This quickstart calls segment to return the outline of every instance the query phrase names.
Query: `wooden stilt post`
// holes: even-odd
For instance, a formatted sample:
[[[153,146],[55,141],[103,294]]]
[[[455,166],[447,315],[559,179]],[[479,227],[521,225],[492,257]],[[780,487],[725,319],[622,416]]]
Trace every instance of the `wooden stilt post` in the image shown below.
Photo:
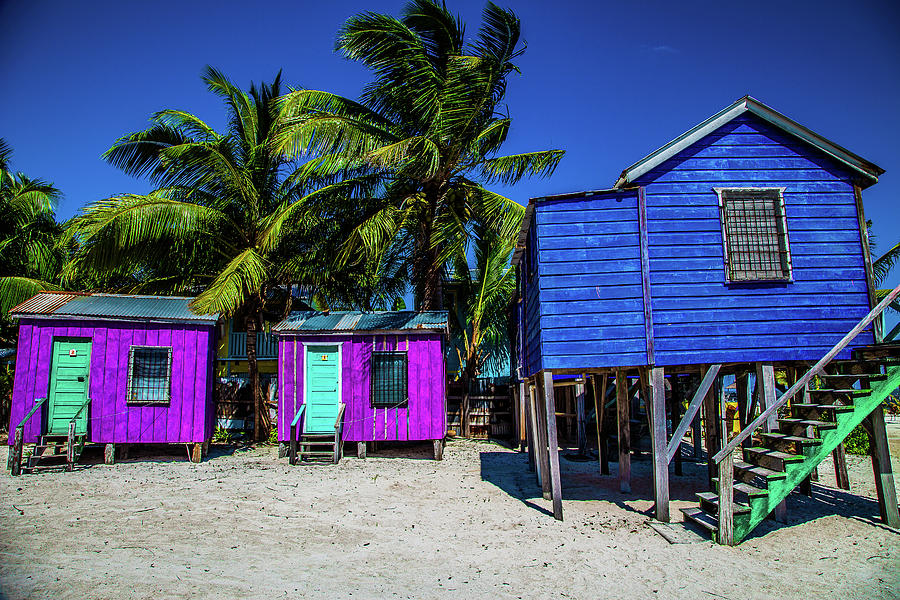
[[[24,432],[22,427],[16,427],[14,434],[14,442],[13,446],[10,450],[11,454],[11,458],[9,462],[10,472],[12,476],[17,476],[21,474],[22,461],[23,455],[23,440]]]
[[[701,441],[702,435],[702,426],[701,428],[702,415],[701,411],[697,410],[691,424],[692,432],[693,454],[693,458],[699,461],[702,457],[702,445]],[[702,380],[702,373],[700,378],[697,383],[699,387]]]
[[[733,516],[733,454],[729,454],[718,464],[717,471],[719,480],[718,501],[718,522],[717,539],[718,543],[729,546],[734,545]]]
[[[443,457],[444,445],[444,439],[437,439],[433,441],[433,458],[437,461],[441,461]]]
[[[202,462],[202,444],[198,443],[194,443],[192,446],[191,457],[191,462],[198,463]]]
[[[736,391],[740,429],[743,430],[749,422],[748,418],[749,400],[749,373],[743,371],[736,374]]]
[[[578,448],[578,457],[587,457],[587,439],[585,401],[586,391],[585,380],[586,376],[582,374],[580,383],[576,383],[575,390],[576,433],[576,437]]]
[[[357,457],[364,460],[367,456],[367,442],[363,441],[359,441],[357,444]]]
[[[530,384],[525,381],[524,392],[522,396],[522,401],[525,408],[524,416],[525,434],[529,470],[533,472],[536,470],[535,461],[535,443],[534,428],[532,416],[532,404],[531,399],[532,393],[532,389]]]
[[[845,490],[850,490],[849,478],[846,461],[845,451],[843,442],[832,451],[832,456],[834,465],[836,482],[838,488]]]
[[[558,449],[556,413],[552,372],[543,370],[542,375],[548,439],[549,468],[554,518],[560,521],[563,520],[560,473]]]
[[[116,449],[115,444],[110,443],[105,445],[104,452],[104,464],[111,465],[115,464],[115,459]]]
[[[759,392],[759,406],[761,413],[776,402],[776,396],[774,366],[770,363],[756,363],[757,385]],[[777,416],[774,412],[767,418],[764,428],[765,432],[772,432],[777,430]]]
[[[517,401],[516,405],[517,411],[517,433],[519,437],[520,447],[520,452],[524,452],[528,444],[527,421],[527,403],[525,399],[525,380],[519,382],[517,389]]]
[[[535,380],[536,402],[536,410],[537,414],[536,427],[538,438],[537,448],[538,448],[540,460],[540,481],[542,490],[542,494],[545,499],[552,500],[552,495],[548,448],[548,427],[547,429],[548,418],[546,407],[545,393],[543,385],[543,376],[539,375]]]
[[[681,384],[680,379],[673,376],[670,380],[672,390],[670,403],[671,409],[671,420],[674,427],[681,422],[683,405],[683,387]],[[683,476],[683,471],[682,458],[681,454],[682,436],[678,439],[673,439],[672,443],[676,444],[676,449],[674,459],[674,472],[676,476]]]
[[[712,486],[712,479],[717,476],[717,469],[712,460],[713,455],[719,451],[718,438],[717,434],[718,412],[716,409],[716,401],[717,395],[714,384],[704,396],[702,406],[705,443],[707,455],[708,475],[710,487]],[[704,377],[709,367],[703,367],[703,371]]]
[[[600,464],[601,475],[609,475],[608,453],[607,432],[606,434],[605,417],[606,393],[608,380],[608,376],[604,373],[602,376],[592,375],[595,401],[598,441],[598,460]],[[598,394],[597,380],[600,376],[602,381]]]
[[[534,444],[534,455],[536,479],[543,492],[545,488],[544,479],[545,468],[544,467],[544,451],[542,448],[542,443],[543,437],[542,432],[543,428],[541,424],[541,412],[539,408],[537,382],[536,377],[534,381],[529,387],[530,411],[532,430],[532,437]],[[549,490],[549,486],[545,489]]]
[[[882,406],[878,406],[867,418],[871,429],[870,440],[870,448],[881,517],[885,524],[895,529],[900,528],[900,513],[898,513],[898,499],[894,480]]]
[[[630,399],[627,394],[628,382],[624,369],[616,369],[616,395],[618,438],[618,475],[621,493],[631,493],[630,478]]]
[[[648,411],[652,412],[652,456],[654,483],[655,507],[656,518],[663,522],[669,522],[669,486],[667,448],[668,443],[667,434],[665,379],[663,367],[655,367],[650,370],[649,382],[650,392],[648,400]]]

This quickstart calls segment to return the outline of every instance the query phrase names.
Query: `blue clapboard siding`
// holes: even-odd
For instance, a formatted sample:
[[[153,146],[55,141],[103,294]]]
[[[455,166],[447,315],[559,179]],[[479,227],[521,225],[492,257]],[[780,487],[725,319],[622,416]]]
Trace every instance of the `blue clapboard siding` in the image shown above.
[[[752,361],[817,360],[868,312],[867,284],[851,176],[831,159],[746,112],[640,178],[636,183],[646,188],[651,292],[656,365]],[[793,272],[792,283],[726,283],[718,201],[714,187],[783,187]],[[858,338],[855,346],[873,342],[869,331]]]
[[[537,204],[534,213],[534,226],[527,244],[537,242],[538,272],[535,285],[526,286],[526,369],[530,375],[541,369],[577,369],[598,366],[629,366],[646,364],[647,360],[641,279],[640,248],[637,196],[635,192],[595,194],[581,198],[547,199]]]

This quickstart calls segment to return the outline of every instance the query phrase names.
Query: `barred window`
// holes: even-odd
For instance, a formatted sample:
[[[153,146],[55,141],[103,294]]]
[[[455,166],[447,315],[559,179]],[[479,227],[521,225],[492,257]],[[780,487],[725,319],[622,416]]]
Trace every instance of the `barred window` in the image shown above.
[[[130,346],[129,357],[127,403],[150,404],[168,404],[170,400],[170,394],[172,366],[172,347]]]
[[[406,352],[384,351],[374,351],[372,357],[371,382],[371,404],[373,408],[408,407],[408,358]]]
[[[788,239],[781,188],[768,189],[715,189],[719,196],[726,266],[726,276],[729,281],[750,281],[789,280],[791,276],[791,265]]]

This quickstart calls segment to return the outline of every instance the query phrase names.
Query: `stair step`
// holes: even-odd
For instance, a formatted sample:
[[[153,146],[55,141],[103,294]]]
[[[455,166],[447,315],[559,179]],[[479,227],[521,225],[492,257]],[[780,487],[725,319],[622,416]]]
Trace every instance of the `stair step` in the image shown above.
[[[796,418],[781,418],[777,420],[780,425],[804,430],[808,427],[812,427],[818,430],[825,429],[834,429],[837,427],[837,423],[832,421],[825,421]],[[784,429],[784,427],[780,427],[780,429]]]
[[[868,378],[866,379],[879,380],[884,379],[888,376],[883,373],[874,372],[876,373],[845,374],[820,374],[819,377],[826,381]]]
[[[299,456],[333,456],[334,452],[318,451],[303,451],[298,453]]]
[[[768,491],[740,481],[735,481],[733,487],[736,492],[740,492],[747,495],[749,497],[762,497],[768,495]],[[712,480],[716,485],[718,482],[718,478],[713,478]]]
[[[872,390],[869,388],[863,388],[859,389],[855,388],[844,388],[840,389],[836,388],[820,388],[822,389],[809,390],[809,395],[833,395],[831,394],[854,396],[866,396],[870,394]]]
[[[791,406],[799,408],[810,409],[833,410],[839,412],[851,412],[855,409],[852,405],[830,404],[800,403],[792,403]]]
[[[823,441],[818,438],[813,438],[805,436],[798,436],[774,432],[769,433],[762,433],[761,437],[767,441],[799,444],[804,445],[820,445]]]
[[[693,507],[688,508],[682,508],[681,511],[687,519],[703,528],[711,533],[716,533],[718,528],[718,520],[699,508]]]
[[[738,460],[734,460],[734,466],[735,470],[740,473],[756,475],[766,479],[782,479],[786,478],[786,473],[783,471],[779,471],[752,464]]]
[[[695,495],[701,500],[701,504],[706,503],[713,507],[716,512],[718,511],[718,503],[719,499],[717,494],[712,492],[700,492]],[[734,510],[734,514],[750,513],[751,509],[748,505],[736,501],[733,502]]]

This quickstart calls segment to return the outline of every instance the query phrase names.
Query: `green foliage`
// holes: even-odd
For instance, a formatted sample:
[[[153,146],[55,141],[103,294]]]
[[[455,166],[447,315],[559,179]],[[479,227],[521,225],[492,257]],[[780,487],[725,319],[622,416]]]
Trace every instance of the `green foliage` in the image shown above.
[[[65,256],[59,242],[61,228],[55,218],[55,209],[62,194],[53,185],[9,170],[12,151],[6,142],[0,138],[0,222],[3,226],[0,230],[0,345],[14,344],[15,328],[7,317],[10,309],[40,291],[58,289],[59,272]]]
[[[868,455],[870,451],[870,443],[869,436],[862,425],[858,425],[851,432],[844,441],[844,445],[846,452],[853,454],[864,455]]]
[[[475,219],[497,231],[513,216],[521,217],[521,207],[510,199],[485,189],[482,184],[512,185],[525,177],[550,177],[564,154],[560,149],[503,156],[499,151],[509,132],[511,120],[502,108],[508,77],[519,70],[513,61],[524,51],[517,15],[490,2],[484,10],[484,21],[475,40],[466,42],[463,23],[442,4],[432,0],[413,0],[406,5],[400,18],[369,12],[350,17],[338,33],[337,49],[349,59],[363,63],[374,73],[374,80],[366,86],[359,102],[318,90],[294,90],[283,98],[287,125],[275,138],[275,148],[291,157],[315,155],[306,165],[306,172],[337,180],[364,178],[377,184],[376,194],[349,197],[337,207],[343,221],[355,223],[340,253],[345,264],[362,258],[380,265],[386,255],[411,277],[422,309],[437,309],[441,302],[441,282],[448,268],[469,244]]]
[[[272,427],[270,430],[268,435],[267,442],[270,445],[277,445],[278,441],[277,428]]]

